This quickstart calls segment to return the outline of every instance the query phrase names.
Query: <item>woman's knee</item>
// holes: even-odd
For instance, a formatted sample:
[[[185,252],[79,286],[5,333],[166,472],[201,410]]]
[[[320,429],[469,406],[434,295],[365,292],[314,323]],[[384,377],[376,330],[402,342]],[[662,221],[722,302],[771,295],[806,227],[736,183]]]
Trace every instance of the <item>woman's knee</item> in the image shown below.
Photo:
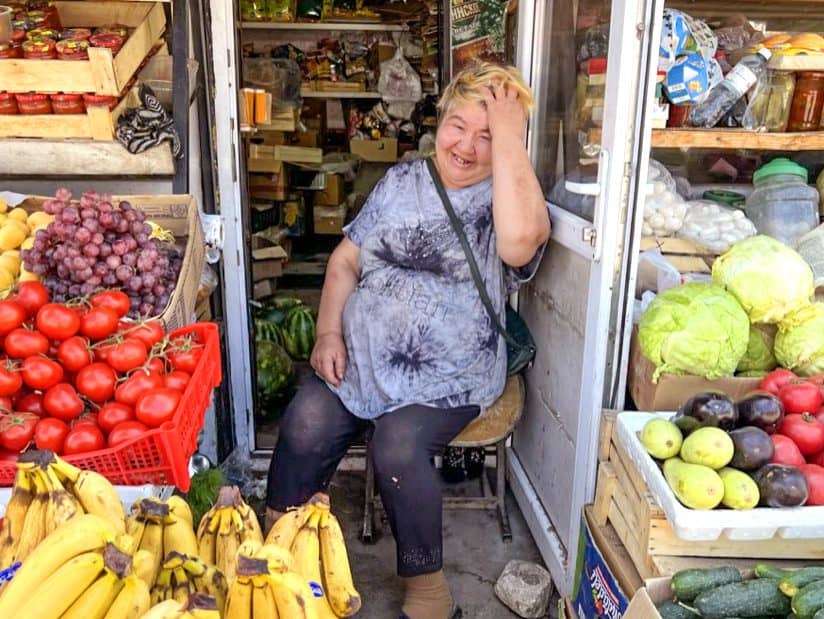
[[[370,444],[370,455],[372,459],[377,473],[381,475],[397,476],[407,471],[416,470],[428,461],[426,451],[414,437],[393,437],[382,434],[376,433]]]
[[[279,423],[278,442],[291,453],[299,455],[308,455],[319,452],[328,442],[329,436],[329,424],[325,419],[325,409],[303,406],[298,402],[294,401],[287,406]]]

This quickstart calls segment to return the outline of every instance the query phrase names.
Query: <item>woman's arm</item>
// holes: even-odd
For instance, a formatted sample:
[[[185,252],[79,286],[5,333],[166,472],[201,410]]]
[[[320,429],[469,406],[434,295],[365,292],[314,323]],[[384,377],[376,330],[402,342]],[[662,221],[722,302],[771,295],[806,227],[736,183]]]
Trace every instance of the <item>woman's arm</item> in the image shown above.
[[[515,267],[522,266],[530,261],[539,247],[549,238],[550,224],[543,193],[528,156],[525,145],[526,119],[516,91],[498,85],[485,94],[486,107],[491,138],[493,190],[493,216],[498,254],[505,263]]]
[[[311,366],[329,383],[338,386],[343,378],[346,361],[346,352],[343,336],[342,316],[346,301],[358,284],[360,273],[359,258],[360,248],[348,238],[344,238],[331,255],[328,261],[318,312],[316,341],[310,360]]]

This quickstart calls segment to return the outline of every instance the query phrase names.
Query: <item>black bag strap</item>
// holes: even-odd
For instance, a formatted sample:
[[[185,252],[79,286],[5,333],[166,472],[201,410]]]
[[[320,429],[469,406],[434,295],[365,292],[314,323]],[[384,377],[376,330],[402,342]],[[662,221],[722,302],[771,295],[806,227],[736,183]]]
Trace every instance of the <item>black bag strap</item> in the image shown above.
[[[427,157],[426,163],[428,170],[455,232],[466,256],[472,277],[479,293],[482,302],[495,328],[504,338],[508,345],[518,349],[519,345],[506,331],[493,307],[480,273],[475,259],[461,224],[453,208],[437,171],[433,158]]]

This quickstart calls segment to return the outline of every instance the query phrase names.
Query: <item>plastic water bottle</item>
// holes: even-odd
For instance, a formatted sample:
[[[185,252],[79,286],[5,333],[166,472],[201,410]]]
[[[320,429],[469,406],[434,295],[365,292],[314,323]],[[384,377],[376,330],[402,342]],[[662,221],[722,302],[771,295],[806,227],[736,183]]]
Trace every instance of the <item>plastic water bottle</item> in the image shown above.
[[[755,54],[751,54],[742,58],[725,77],[723,81],[710,91],[706,99],[701,103],[693,107],[690,113],[689,119],[694,126],[710,128],[715,126],[728,111],[766,74],[768,61],[771,56],[770,49],[762,48]]]

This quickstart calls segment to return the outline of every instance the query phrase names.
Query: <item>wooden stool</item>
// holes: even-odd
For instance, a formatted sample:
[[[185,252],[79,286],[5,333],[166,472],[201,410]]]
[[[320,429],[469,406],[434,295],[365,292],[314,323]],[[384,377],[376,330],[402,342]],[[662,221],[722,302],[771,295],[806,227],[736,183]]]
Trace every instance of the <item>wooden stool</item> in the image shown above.
[[[496,445],[496,491],[493,496],[485,471],[481,476],[481,497],[443,497],[443,508],[484,509],[497,509],[500,520],[503,541],[511,541],[512,537],[505,500],[506,490],[506,441],[522,414],[525,396],[523,379],[521,375],[509,376],[503,394],[490,406],[484,409],[449,445],[455,447],[475,447]],[[371,543],[373,539],[374,516],[376,504],[381,498],[375,493],[374,471],[369,450],[372,440],[368,440],[367,446],[365,496],[362,538],[363,543]]]

